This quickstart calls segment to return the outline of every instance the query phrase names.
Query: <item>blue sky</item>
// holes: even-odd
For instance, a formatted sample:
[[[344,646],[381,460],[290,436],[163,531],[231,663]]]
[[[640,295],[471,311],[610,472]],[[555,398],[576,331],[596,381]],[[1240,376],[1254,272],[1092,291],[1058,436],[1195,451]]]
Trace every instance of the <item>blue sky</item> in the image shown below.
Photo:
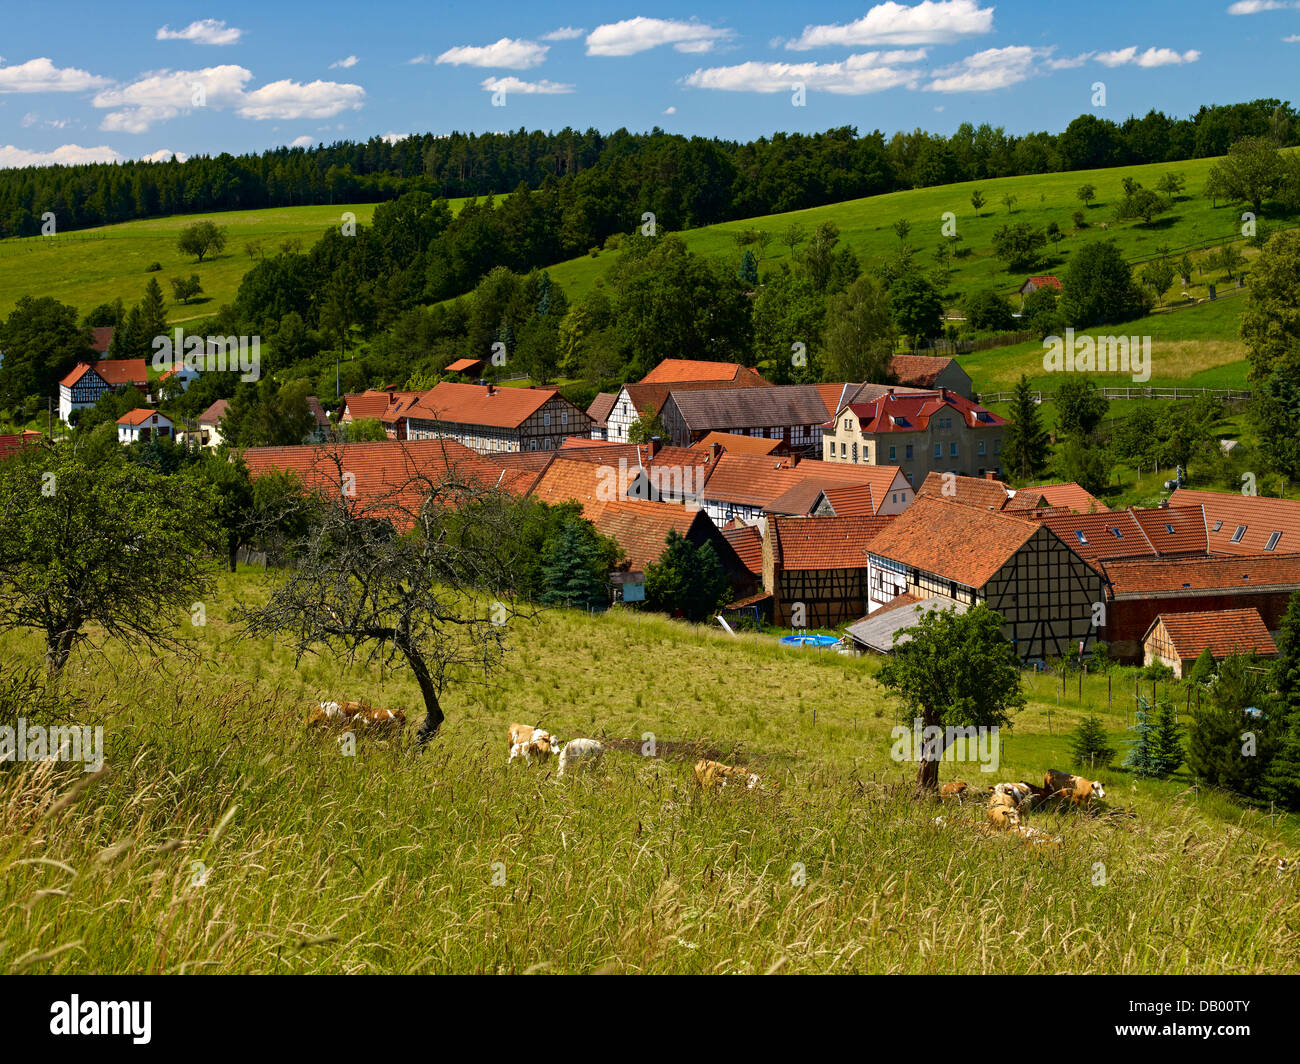
[[[1293,100],[1300,55],[1300,0],[1200,0],[1076,3],[1042,0],[926,0],[765,4],[751,2],[521,3],[266,2],[156,3],[9,3],[0,42],[0,166],[264,149],[277,145],[429,131],[627,127],[746,139],[782,130],[814,131],[851,123],[859,128],[952,130],[964,120],[1005,126],[1009,131],[1056,130],[1087,109],[1116,120],[1154,107],[1181,117],[1204,103],[1228,103],[1267,95]],[[1092,106],[1096,82],[1105,83],[1105,107]]]

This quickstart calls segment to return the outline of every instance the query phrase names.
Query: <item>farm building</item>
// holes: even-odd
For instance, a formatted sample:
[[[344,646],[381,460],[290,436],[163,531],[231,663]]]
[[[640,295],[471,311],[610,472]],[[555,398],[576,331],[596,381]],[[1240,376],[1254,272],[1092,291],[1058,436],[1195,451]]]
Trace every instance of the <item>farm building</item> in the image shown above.
[[[483,371],[486,365],[482,359],[462,358],[449,363],[446,368],[446,372],[460,374],[471,377],[478,377]]]
[[[881,654],[890,653],[897,645],[909,641],[911,637],[904,631],[920,622],[920,614],[941,610],[963,613],[970,608],[968,604],[937,596],[925,597],[904,594],[862,619],[846,627],[846,634],[858,650]]]
[[[145,358],[102,360],[93,364],[85,362],[79,363],[59,381],[59,419],[67,423],[73,411],[93,406],[105,394],[120,388],[135,387],[149,396],[149,382]]]
[[[820,451],[821,427],[828,419],[826,403],[817,385],[785,385],[756,388],[713,388],[689,391],[673,386],[659,411],[667,438],[676,445],[689,447],[701,441],[713,431],[785,441],[792,452],[814,455]]]
[[[498,451],[555,450],[571,435],[590,435],[591,421],[585,412],[566,399],[555,388],[499,388],[494,385],[457,384],[444,381],[420,395],[397,416],[397,437],[412,440],[450,438],[481,453]]]
[[[754,369],[730,362],[677,359],[664,359],[638,383],[675,385],[685,383],[707,383],[717,387],[743,387],[747,385],[766,386],[768,382]]]
[[[868,614],[906,593],[921,599],[936,597],[967,604],[984,602],[1004,617],[1004,632],[1022,659],[1060,657],[1083,644],[1085,651],[1095,636],[1094,605],[1104,600],[1103,578],[1061,538],[1040,522],[1022,516],[988,511],[931,495],[918,498],[871,542]]]
[[[898,384],[907,387],[932,390],[946,388],[969,400],[973,394],[972,379],[954,358],[938,356],[895,355],[891,364],[891,374]]]
[[[608,418],[619,396],[613,393],[599,393],[589,406],[586,412],[592,423],[591,438],[597,440],[608,440]]]
[[[122,415],[117,421],[118,443],[128,443],[172,438],[174,433],[174,425],[168,417],[154,410],[147,408],[139,408]]]
[[[1258,611],[1252,608],[1230,610],[1161,614],[1153,621],[1143,640],[1143,664],[1162,663],[1172,668],[1175,676],[1181,678],[1190,670],[1199,656],[1208,648],[1216,662],[1234,654],[1256,654],[1262,657],[1276,656],[1276,645]]]
[[[895,518],[883,516],[843,517],[796,517],[775,515],[769,518],[762,548],[763,588],[771,597],[772,622],[779,626],[829,629],[866,613],[868,590],[869,544]]]
[[[1018,290],[1021,300],[1022,309],[1027,296],[1040,289],[1049,289],[1059,292],[1063,289],[1059,279],[1054,275],[1044,275],[1030,276],[1022,284]]]
[[[1196,557],[1128,559],[1102,562],[1101,567],[1109,586],[1105,625],[1102,636],[1112,657],[1125,661],[1138,661],[1144,656],[1143,640],[1158,616],[1172,613],[1205,612],[1252,608],[1258,612],[1268,630],[1277,632],[1291,595],[1300,590],[1300,553],[1243,557]]]

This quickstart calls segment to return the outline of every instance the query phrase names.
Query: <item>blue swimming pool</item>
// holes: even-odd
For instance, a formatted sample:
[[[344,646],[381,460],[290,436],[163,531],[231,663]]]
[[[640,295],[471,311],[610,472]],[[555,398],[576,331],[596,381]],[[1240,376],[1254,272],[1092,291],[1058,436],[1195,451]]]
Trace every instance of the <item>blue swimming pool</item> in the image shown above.
[[[821,634],[802,634],[783,637],[779,641],[782,645],[793,646],[807,646],[824,647],[834,645],[840,641],[835,637]]]

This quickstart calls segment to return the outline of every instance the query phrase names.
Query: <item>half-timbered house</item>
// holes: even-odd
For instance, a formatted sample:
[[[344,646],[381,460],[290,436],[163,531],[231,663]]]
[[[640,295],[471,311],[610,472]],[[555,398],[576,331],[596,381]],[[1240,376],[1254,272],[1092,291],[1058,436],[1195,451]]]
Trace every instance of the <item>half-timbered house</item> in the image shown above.
[[[768,518],[762,556],[764,590],[771,595],[772,622],[780,627],[831,628],[864,615],[867,603],[870,543],[894,518],[886,516],[832,517],[785,516],[773,514]]]

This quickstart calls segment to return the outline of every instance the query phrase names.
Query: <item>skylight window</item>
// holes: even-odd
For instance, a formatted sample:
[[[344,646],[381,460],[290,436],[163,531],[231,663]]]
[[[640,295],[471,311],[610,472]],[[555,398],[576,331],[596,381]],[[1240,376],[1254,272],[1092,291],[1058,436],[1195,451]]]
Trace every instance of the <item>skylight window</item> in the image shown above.
[[[1223,524],[1222,519],[1214,523],[1212,530],[1214,532],[1219,532]]]
[[[1238,525],[1229,542],[1236,543],[1240,542],[1248,526],[1242,525]]]
[[[1271,534],[1264,548],[1265,551],[1273,551],[1275,548],[1279,540],[1282,533],[1279,531],[1274,531]]]
[[[1173,535],[1174,531],[1172,524],[1166,522],[1165,527],[1168,534]]]
[[[1112,527],[1111,531],[1115,538],[1123,538],[1123,534],[1121,529],[1117,527]]]
[[[1088,539],[1082,530],[1075,530],[1075,536],[1080,544],[1088,544]]]

